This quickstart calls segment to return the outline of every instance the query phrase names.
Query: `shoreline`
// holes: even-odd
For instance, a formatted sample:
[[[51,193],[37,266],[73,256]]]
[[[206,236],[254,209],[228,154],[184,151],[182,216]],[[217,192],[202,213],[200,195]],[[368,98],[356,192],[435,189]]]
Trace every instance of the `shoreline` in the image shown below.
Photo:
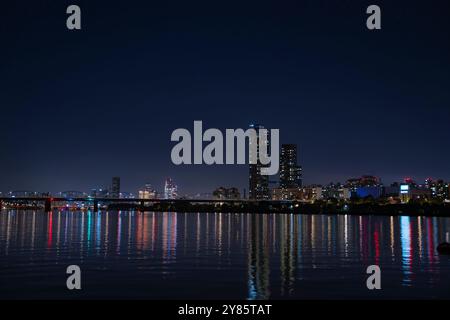
[[[307,204],[301,203],[278,205],[274,205],[269,203],[261,202],[257,205],[250,204],[236,206],[224,203],[215,205],[195,204],[181,203],[183,204],[156,204],[149,206],[143,206],[135,204],[121,203],[111,204],[107,206],[106,210],[111,211],[129,211],[152,212],[201,213],[222,213],[255,214],[293,214],[316,215],[357,215],[362,216],[366,215],[373,216],[407,216],[450,217],[450,204],[362,204],[354,204],[350,203],[342,204]],[[21,210],[28,211],[45,210],[40,206],[19,206],[17,207],[8,207],[3,210]],[[88,209],[74,208],[55,208],[52,210],[71,211],[88,211]],[[98,211],[104,211],[104,209]]]

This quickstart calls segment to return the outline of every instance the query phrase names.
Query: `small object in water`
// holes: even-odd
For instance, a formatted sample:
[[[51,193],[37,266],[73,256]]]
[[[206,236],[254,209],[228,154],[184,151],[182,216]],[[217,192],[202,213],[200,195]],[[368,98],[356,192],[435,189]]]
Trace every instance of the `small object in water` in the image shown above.
[[[438,253],[443,254],[450,254],[450,243],[446,242],[439,244],[437,248]]]

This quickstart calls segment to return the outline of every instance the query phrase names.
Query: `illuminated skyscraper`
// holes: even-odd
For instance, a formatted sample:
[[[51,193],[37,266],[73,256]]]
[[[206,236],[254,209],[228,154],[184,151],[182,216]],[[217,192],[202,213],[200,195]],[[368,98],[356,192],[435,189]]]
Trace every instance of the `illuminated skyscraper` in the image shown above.
[[[112,185],[111,190],[110,197],[115,198],[119,198],[120,196],[120,177],[113,177],[112,180]]]
[[[164,198],[167,199],[176,199],[178,195],[177,190],[177,186],[173,181],[171,178],[167,178],[165,182],[164,193]]]
[[[258,158],[257,164],[249,164],[249,199],[256,200],[266,200],[270,199],[269,182],[268,175],[261,175],[261,168],[266,167],[260,163]],[[259,146],[260,142],[259,129],[264,129],[264,127],[260,125],[253,125],[253,124],[249,127],[256,130],[257,138],[257,153],[259,156]],[[267,150],[269,150],[269,141],[267,137]]]
[[[286,189],[297,188],[302,187],[301,174],[301,167],[297,163],[297,144],[282,144],[281,148],[280,163],[280,188]]]

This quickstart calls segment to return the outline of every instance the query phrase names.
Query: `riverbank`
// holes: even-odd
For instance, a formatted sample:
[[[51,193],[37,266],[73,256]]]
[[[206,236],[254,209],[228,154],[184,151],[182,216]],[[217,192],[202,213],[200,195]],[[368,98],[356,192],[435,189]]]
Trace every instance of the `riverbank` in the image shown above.
[[[399,216],[403,215],[412,216],[441,216],[450,217],[450,204],[443,204],[357,204],[349,203],[341,204],[319,203],[310,204],[308,203],[296,203],[274,204],[269,201],[261,201],[235,204],[229,203],[206,204],[180,203],[173,204],[169,203],[158,203],[148,206],[142,206],[134,204],[110,204],[107,209],[114,210],[133,210],[163,212],[184,212],[188,213],[197,212],[240,213],[277,213],[282,214],[286,213],[303,214],[337,214],[366,215]]]
[[[250,201],[204,203],[190,202],[193,200],[178,200],[175,202],[156,202],[149,204],[144,202],[144,205],[135,202],[111,203],[102,207],[103,210],[140,211],[165,212],[196,213],[198,212],[207,213],[215,212],[220,213],[246,213],[307,214],[318,214],[339,215],[343,214],[354,215],[404,216],[429,216],[450,217],[450,203],[426,203],[390,204],[373,202],[365,203],[360,203],[344,202],[338,203],[322,201],[313,203],[261,201],[254,202]],[[7,206],[4,209],[15,210],[44,210],[42,206],[33,204],[27,205]],[[87,211],[93,208],[89,206],[80,208],[72,207],[68,207],[52,208],[56,210]]]

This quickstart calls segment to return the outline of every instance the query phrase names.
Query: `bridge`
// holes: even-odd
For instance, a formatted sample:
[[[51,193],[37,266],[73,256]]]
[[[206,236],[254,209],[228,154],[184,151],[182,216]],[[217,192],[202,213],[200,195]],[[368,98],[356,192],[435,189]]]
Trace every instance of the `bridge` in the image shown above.
[[[99,207],[99,203],[110,204],[114,203],[131,204],[137,204],[143,207],[147,204],[153,204],[157,203],[164,204],[182,205],[191,204],[221,204],[226,203],[234,205],[250,204],[255,206],[266,205],[273,205],[277,206],[284,205],[291,205],[298,202],[297,201],[285,200],[258,200],[236,199],[216,199],[212,200],[204,199],[152,199],[130,198],[107,198],[85,197],[53,197],[50,196],[46,197],[0,197],[0,207],[2,209],[3,203],[17,203],[24,202],[43,203],[45,211],[48,212],[52,210],[52,204],[56,202],[82,202],[93,206],[93,211],[98,213]]]

